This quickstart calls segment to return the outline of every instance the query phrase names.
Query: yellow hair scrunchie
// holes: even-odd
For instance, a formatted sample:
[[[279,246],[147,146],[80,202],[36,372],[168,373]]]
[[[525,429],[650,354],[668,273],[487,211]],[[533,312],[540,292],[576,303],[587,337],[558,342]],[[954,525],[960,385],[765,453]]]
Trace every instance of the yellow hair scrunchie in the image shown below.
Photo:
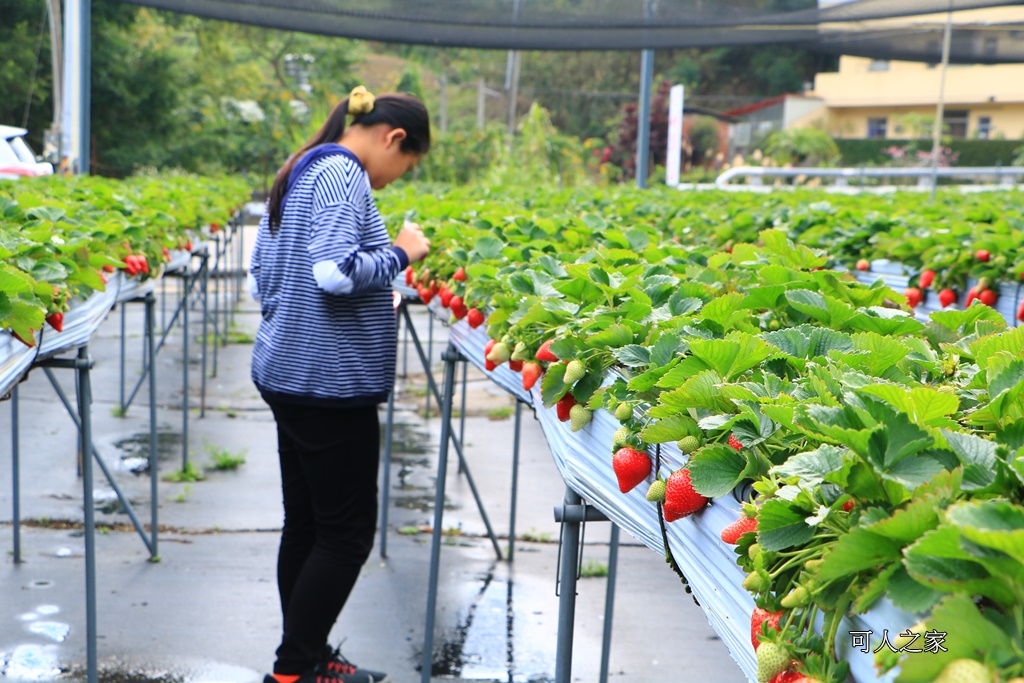
[[[355,116],[359,116],[371,112],[374,106],[375,96],[361,85],[352,90],[349,97],[348,110],[348,114]]]

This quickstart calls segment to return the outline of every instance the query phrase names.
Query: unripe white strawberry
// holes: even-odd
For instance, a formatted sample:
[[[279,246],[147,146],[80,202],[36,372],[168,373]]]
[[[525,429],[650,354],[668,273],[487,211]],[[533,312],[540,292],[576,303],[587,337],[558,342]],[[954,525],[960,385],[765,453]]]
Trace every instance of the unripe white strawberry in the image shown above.
[[[591,421],[592,415],[591,411],[582,405],[573,405],[570,411],[571,428],[574,433],[582,429]]]
[[[757,650],[756,656],[758,665],[757,672],[757,680],[761,683],[766,683],[783,671],[788,667],[790,660],[788,653],[780,646],[771,642],[764,642]]]
[[[586,374],[586,367],[580,360],[573,360],[568,363],[564,376],[564,383],[570,385],[574,384],[583,378]]]

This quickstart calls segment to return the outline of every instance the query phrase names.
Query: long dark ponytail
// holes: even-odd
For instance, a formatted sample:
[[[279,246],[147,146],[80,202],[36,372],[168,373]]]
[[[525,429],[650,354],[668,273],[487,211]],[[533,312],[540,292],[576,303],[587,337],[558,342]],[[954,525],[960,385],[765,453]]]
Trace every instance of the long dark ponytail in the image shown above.
[[[400,141],[400,150],[405,153],[421,155],[429,151],[431,141],[430,134],[429,115],[425,106],[419,99],[411,95],[396,93],[376,96],[371,112],[353,116],[352,125],[371,126],[383,123],[406,131],[406,136]],[[270,230],[275,230],[280,225],[283,200],[292,168],[310,150],[320,145],[338,141],[345,130],[348,113],[349,98],[345,98],[334,109],[319,131],[296,152],[288,160],[278,172],[270,192],[268,208]]]

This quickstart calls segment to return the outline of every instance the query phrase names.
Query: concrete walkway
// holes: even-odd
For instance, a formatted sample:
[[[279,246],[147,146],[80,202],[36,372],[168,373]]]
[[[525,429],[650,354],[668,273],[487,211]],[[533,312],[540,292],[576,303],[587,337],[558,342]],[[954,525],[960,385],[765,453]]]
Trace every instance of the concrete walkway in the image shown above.
[[[257,682],[272,664],[280,627],[274,569],[281,514],[274,422],[248,379],[250,339],[258,324],[258,311],[243,299],[233,336],[240,341],[221,350],[218,376],[210,380],[206,417],[198,420],[199,354],[195,343],[190,354],[192,418],[189,428],[190,461],[205,470],[206,480],[189,483],[159,482],[160,562],[150,562],[143,543],[110,498],[110,490],[97,471],[98,522],[106,526],[98,538],[99,648],[103,681]],[[498,562],[452,453],[445,518],[448,543],[443,552],[433,674],[438,680],[545,681],[553,679],[558,602],[554,594],[559,531],[551,512],[565,491],[539,427],[527,410],[523,419],[515,562]],[[21,386],[22,502],[24,563],[15,566],[8,551],[0,569],[0,673],[7,680],[82,680],[85,661],[82,493],[76,465],[76,432],[40,370]],[[389,671],[397,683],[416,683],[422,650],[439,419],[424,419],[424,375],[410,352],[407,378],[400,382],[385,560],[376,549],[332,635],[354,662]],[[683,680],[691,677],[723,683],[745,680],[698,608],[659,555],[623,536],[610,666],[612,681]],[[109,318],[92,342],[95,443],[144,521],[148,521],[149,479],[132,471],[148,447],[148,409],[145,389],[126,416],[117,416],[119,312]],[[471,369],[465,426],[466,454],[494,525],[508,547],[513,400]],[[181,469],[181,334],[176,330],[158,359],[161,475]],[[597,575],[580,581],[573,670],[576,681],[598,679],[606,581]],[[9,402],[0,403],[0,548],[12,548],[12,488]],[[599,574],[607,556],[608,525],[592,524],[586,529],[585,573]],[[129,378],[137,378],[141,351],[141,306],[128,306]],[[215,460],[243,456],[246,462],[233,470],[215,470]],[[434,323],[434,359],[443,350],[444,327]],[[429,335],[428,318],[418,312],[416,326],[425,340]],[[66,390],[74,396],[71,373],[56,371]]]

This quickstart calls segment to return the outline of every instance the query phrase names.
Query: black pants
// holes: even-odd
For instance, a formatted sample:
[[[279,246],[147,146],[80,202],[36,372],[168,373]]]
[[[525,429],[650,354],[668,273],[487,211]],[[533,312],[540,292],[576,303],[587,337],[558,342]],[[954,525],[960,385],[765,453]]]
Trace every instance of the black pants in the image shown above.
[[[284,621],[283,636],[274,668],[275,673],[304,674],[322,660],[329,633],[342,609],[373,546],[377,511],[377,476],[379,461],[379,422],[376,406],[340,409],[293,405],[274,401],[270,403],[277,424],[284,507],[284,521],[277,568],[279,590]]]

